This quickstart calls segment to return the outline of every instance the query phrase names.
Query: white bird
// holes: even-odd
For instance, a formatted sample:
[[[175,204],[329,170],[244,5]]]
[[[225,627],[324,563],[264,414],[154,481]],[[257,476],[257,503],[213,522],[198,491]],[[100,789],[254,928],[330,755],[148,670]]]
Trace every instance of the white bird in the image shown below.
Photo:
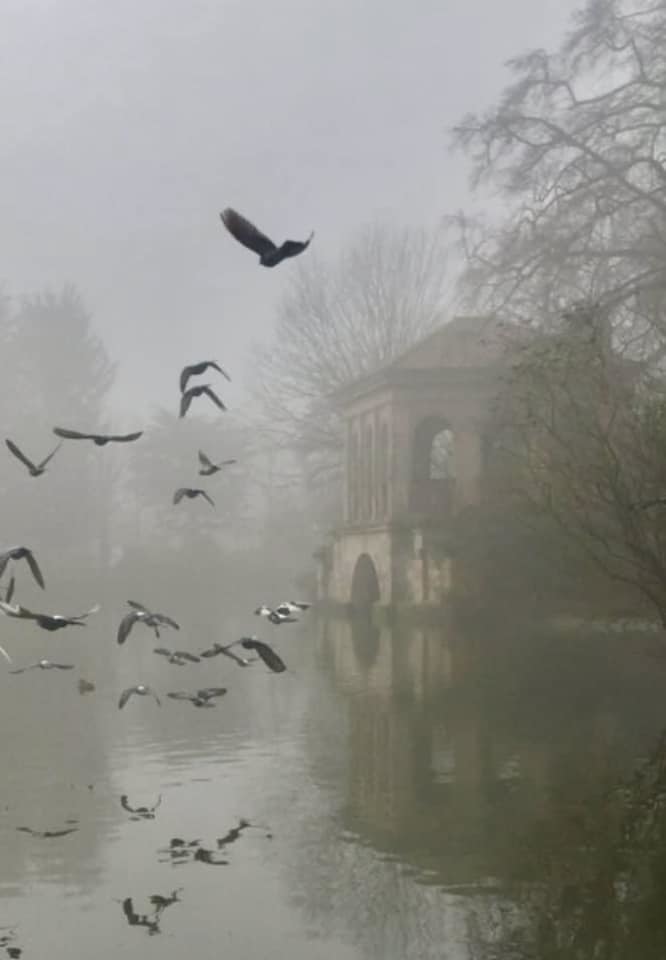
[[[263,616],[275,625],[280,625],[284,623],[291,623],[298,622],[297,618],[293,617],[287,612],[280,612],[276,609],[273,609],[264,604],[263,604],[255,610],[254,615]]]

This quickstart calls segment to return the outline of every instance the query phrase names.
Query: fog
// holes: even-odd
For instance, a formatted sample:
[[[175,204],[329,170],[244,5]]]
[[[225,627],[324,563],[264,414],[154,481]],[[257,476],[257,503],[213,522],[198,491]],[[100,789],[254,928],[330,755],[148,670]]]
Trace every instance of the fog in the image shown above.
[[[524,49],[545,44],[564,25],[569,4],[515,0],[500,7],[477,0],[463,5],[424,0],[412,8],[399,3],[266,2],[100,2],[4,0],[0,44],[1,184],[0,281],[13,296],[70,281],[79,287],[119,371],[112,402],[124,410],[138,403],[148,409],[163,402],[182,360],[215,354],[236,374],[232,398],[241,401],[243,377],[252,380],[252,343],[268,337],[289,272],[264,272],[223,234],[217,212],[229,204],[245,212],[276,238],[317,232],[317,254],[333,257],[358,226],[380,219],[416,225],[431,224],[459,208],[466,194],[466,171],[462,159],[448,154],[448,130],[466,111],[482,106],[504,80],[504,61]]]
[[[365,0],[0,0],[0,715],[4,775],[0,809],[0,957],[219,957],[235,960],[662,960],[664,953],[666,538],[666,192],[663,48],[666,0],[505,0]]]

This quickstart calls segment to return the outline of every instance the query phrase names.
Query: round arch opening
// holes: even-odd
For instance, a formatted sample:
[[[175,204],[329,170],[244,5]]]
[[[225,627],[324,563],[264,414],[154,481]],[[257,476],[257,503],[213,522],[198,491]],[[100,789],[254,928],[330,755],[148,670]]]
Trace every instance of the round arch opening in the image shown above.
[[[360,555],[355,565],[352,578],[351,593],[351,605],[356,610],[367,610],[380,599],[379,583],[375,566],[370,556],[364,553]]]

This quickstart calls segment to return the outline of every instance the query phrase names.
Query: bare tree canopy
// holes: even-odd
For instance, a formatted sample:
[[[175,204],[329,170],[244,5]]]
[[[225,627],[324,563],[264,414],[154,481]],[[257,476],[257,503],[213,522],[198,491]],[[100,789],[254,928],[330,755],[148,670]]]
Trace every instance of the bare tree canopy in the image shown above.
[[[340,423],[330,403],[330,394],[345,384],[390,361],[441,322],[447,275],[444,239],[441,233],[431,234],[424,230],[373,226],[362,231],[334,265],[325,264],[312,257],[298,270],[281,306],[272,343],[260,351],[256,374],[259,398],[270,435],[281,445],[309,459],[311,466],[338,464],[341,453]]]
[[[647,330],[663,324],[666,279],[666,0],[589,0],[574,18],[573,28],[555,54],[538,49],[509,63],[516,78],[492,109],[480,116],[470,115],[454,130],[455,141],[473,160],[473,184],[499,188],[500,197],[510,203],[510,215],[495,228],[461,215],[455,219],[462,233],[468,265],[463,281],[467,296],[489,309],[507,312],[523,321],[545,323],[561,314],[563,305],[583,299],[617,307],[615,317]]]
[[[634,361],[611,347],[606,315],[596,309],[578,310],[566,318],[561,332],[538,335],[520,352],[506,393],[501,448],[514,459],[513,483],[517,494],[539,515],[550,517],[611,580],[626,584],[649,600],[666,624],[666,385],[661,377],[652,374],[648,365]]]

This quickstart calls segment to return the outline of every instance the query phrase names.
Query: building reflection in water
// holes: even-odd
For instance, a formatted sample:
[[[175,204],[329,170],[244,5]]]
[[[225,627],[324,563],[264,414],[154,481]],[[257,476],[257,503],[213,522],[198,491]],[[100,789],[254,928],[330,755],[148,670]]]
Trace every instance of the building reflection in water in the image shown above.
[[[343,772],[344,784],[337,813],[340,834],[399,864],[416,886],[426,884],[468,897],[467,921],[489,930],[493,910],[514,912],[513,923],[525,922],[525,900],[515,892],[550,878],[559,854],[554,852],[576,834],[570,828],[586,811],[602,809],[609,791],[655,743],[663,723],[662,674],[627,639],[522,637],[506,639],[471,637],[434,627],[389,628],[360,619],[320,622],[319,653],[334,697],[344,702],[345,725],[335,762]],[[321,766],[327,760],[318,753],[315,729],[310,738],[312,757]],[[392,903],[387,889],[386,910],[403,912],[404,904]],[[348,903],[349,911],[361,913],[360,904]],[[418,910],[418,897],[411,891],[412,909]],[[486,911],[480,920],[479,895]]]

